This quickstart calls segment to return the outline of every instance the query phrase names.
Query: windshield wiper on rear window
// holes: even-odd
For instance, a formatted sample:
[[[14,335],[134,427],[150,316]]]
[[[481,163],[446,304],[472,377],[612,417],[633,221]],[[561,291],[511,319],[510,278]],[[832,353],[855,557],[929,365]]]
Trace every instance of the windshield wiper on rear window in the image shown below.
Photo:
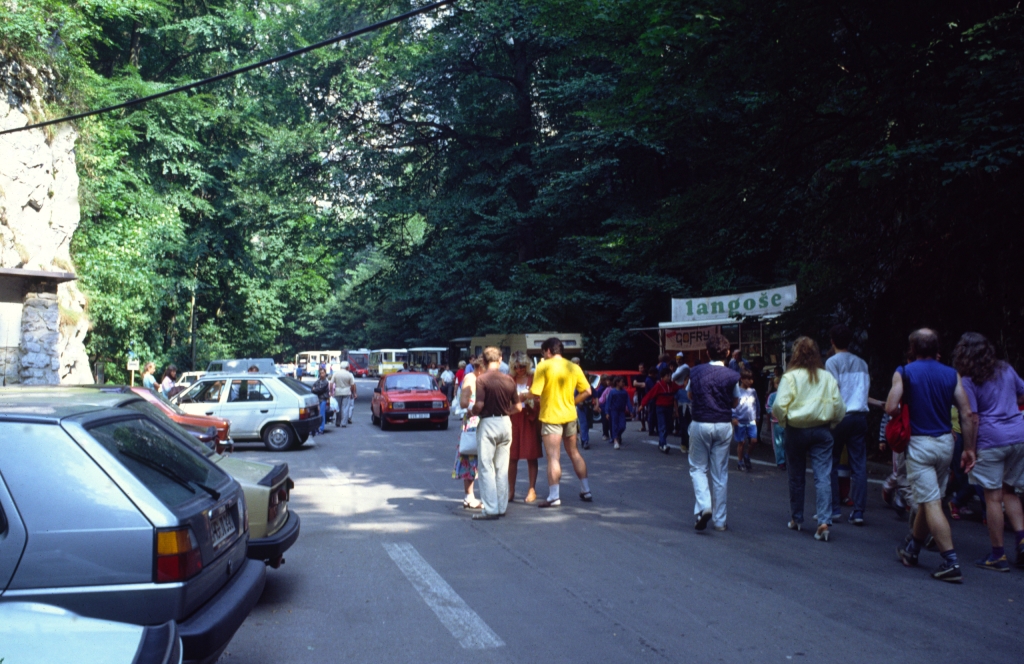
[[[220,493],[214,489],[194,480],[187,480],[171,468],[161,463],[127,449],[118,444],[118,452],[151,468],[159,472],[179,484],[193,493],[195,492],[191,485],[195,485],[207,492],[216,500],[220,498]]]

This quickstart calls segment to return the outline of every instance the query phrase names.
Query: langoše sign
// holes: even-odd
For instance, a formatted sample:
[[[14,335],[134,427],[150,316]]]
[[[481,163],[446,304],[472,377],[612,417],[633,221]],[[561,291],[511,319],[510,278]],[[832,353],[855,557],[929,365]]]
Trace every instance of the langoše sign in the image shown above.
[[[797,302],[796,284],[777,288],[750,292],[746,293],[699,298],[681,299],[672,298],[672,323],[680,323],[720,319],[738,316],[758,316],[780,313]]]

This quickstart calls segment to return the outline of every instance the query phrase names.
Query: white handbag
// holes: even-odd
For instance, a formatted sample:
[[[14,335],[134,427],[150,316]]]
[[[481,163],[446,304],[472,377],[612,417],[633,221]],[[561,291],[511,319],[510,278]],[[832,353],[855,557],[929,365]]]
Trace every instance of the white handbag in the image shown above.
[[[459,454],[464,455],[478,455],[477,430],[479,420],[479,416],[471,416],[464,421],[461,433],[459,444]]]

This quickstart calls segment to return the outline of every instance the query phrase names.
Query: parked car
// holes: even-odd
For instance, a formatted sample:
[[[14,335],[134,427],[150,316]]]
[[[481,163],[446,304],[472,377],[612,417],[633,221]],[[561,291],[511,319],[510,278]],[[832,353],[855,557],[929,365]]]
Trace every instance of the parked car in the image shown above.
[[[57,664],[80,664],[85,661],[119,664],[180,664],[182,660],[182,646],[177,626],[173,620],[161,625],[147,626],[84,617],[60,607],[39,603],[17,602],[0,602],[0,661]]]
[[[596,390],[603,376],[607,376],[611,378],[614,383],[615,378],[622,376],[625,380],[626,384],[624,388],[628,395],[630,401],[632,402],[637,389],[633,385],[634,380],[639,380],[643,378],[638,371],[620,370],[592,370],[587,372],[587,376],[590,382],[592,390]],[[632,420],[632,416],[627,411],[626,420]]]
[[[450,405],[445,394],[441,392],[435,380],[429,374],[418,372],[400,372],[381,377],[371,400],[371,421],[385,431],[395,425],[419,422],[433,424],[442,429],[447,429],[449,420]]]
[[[265,373],[275,375],[279,373],[278,369],[272,358],[242,358],[240,359],[220,359],[209,362],[207,368],[207,372],[225,372],[236,373],[247,372],[250,368],[254,366],[258,368],[260,373]]]
[[[246,557],[249,534],[245,500],[240,484],[193,447],[188,435],[159,415],[139,396],[85,388],[55,387],[47,388],[0,388],[0,528],[4,533],[0,556],[0,602],[45,602],[90,617],[148,626],[177,622],[187,661],[215,662],[259,598],[265,583],[266,565]]]
[[[249,558],[264,561],[275,569],[285,561],[283,555],[298,538],[300,527],[300,517],[289,510],[290,491],[294,486],[287,463],[275,465],[243,459],[222,454],[231,442],[227,435],[229,423],[224,419],[189,414],[145,388],[101,386],[102,390],[137,394],[156,409],[158,417],[166,417],[184,428],[202,444],[193,447],[234,478],[242,486],[248,509],[250,536],[247,552]],[[214,423],[204,429],[202,424]]]
[[[227,419],[205,415],[200,415],[186,412],[165,398],[151,390],[143,387],[118,387],[102,386],[102,389],[110,389],[131,391],[158,408],[173,421],[184,427],[204,431],[211,426],[215,428],[216,432],[217,443],[215,451],[221,453],[233,446],[230,436],[230,423]]]
[[[208,373],[187,390],[171,398],[171,402],[187,413],[220,417],[230,421],[233,440],[262,440],[267,448],[273,451],[281,451],[302,445],[319,426],[320,420],[318,399],[307,386],[292,378],[285,376],[242,372],[238,373]]]
[[[204,371],[188,371],[180,374],[175,382],[175,386],[181,386],[186,388],[194,383],[207,372]]]

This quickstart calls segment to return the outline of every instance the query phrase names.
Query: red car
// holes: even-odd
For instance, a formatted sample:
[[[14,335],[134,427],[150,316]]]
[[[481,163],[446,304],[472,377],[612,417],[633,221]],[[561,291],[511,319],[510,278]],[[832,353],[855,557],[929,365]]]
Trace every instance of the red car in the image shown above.
[[[389,430],[395,425],[420,422],[433,424],[442,429],[447,429],[450,415],[449,403],[446,396],[440,391],[434,378],[427,373],[417,372],[398,372],[381,378],[371,400],[371,415],[372,423],[380,426],[382,430]]]
[[[221,453],[232,445],[229,436],[230,422],[225,419],[210,416],[189,414],[157,395],[152,391],[143,387],[127,388],[160,409],[175,422],[186,427],[197,427],[203,429],[212,426],[217,429],[217,437],[216,452]]]

